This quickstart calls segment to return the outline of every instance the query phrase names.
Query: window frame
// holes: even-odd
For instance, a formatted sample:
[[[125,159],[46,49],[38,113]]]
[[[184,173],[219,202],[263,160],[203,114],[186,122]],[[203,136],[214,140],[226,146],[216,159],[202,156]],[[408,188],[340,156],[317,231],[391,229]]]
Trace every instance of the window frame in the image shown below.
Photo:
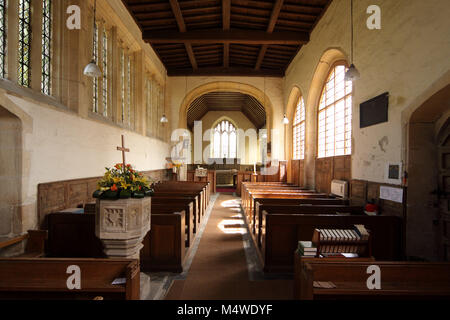
[[[52,50],[53,28],[53,5],[52,0],[42,0],[42,34],[41,57],[42,62],[41,69],[41,91],[42,93],[50,96],[52,93]],[[46,14],[46,5],[48,5],[48,17]],[[47,43],[47,46],[44,44]]]
[[[31,71],[32,37],[33,33],[32,26],[32,5],[31,0],[18,0],[18,51],[17,80],[19,85],[30,88],[32,83],[31,76]],[[24,3],[28,3],[28,8],[26,11]],[[24,12],[28,12],[28,15],[23,16]],[[27,32],[27,36],[25,36],[25,29]],[[28,59],[24,58],[28,55]],[[26,72],[24,70],[26,66]],[[28,41],[24,40],[27,39]]]
[[[352,141],[352,137],[353,127],[352,122],[353,110],[353,96],[354,88],[352,83],[352,89],[350,93],[346,94],[342,97],[337,100],[334,100],[332,104],[327,105],[322,109],[320,109],[321,104],[324,93],[326,89],[326,85],[337,66],[345,66],[345,72],[348,70],[349,66],[346,60],[338,60],[332,64],[328,71],[327,75],[323,83],[321,92],[317,103],[316,134],[316,158],[320,159],[352,155],[353,150]],[[324,155],[320,156],[319,138],[320,122],[320,115],[322,111],[327,109],[331,106],[335,106],[341,100],[345,101],[350,95],[352,102],[350,108],[351,115],[350,116],[350,153],[346,153],[346,145],[345,133],[346,135],[345,126],[345,114],[344,117],[344,154],[340,155],[336,155],[336,119],[334,119],[334,126],[335,130],[334,137],[334,151],[333,155],[326,155],[326,135],[325,137],[325,146]],[[344,89],[345,87],[345,81],[344,79]],[[333,86],[336,88],[336,85]],[[345,111],[345,105],[344,108]]]
[[[306,140],[306,106],[302,94],[298,99],[292,122],[293,123],[292,128],[292,139],[293,143],[292,158],[294,160],[304,160],[305,158]],[[297,147],[296,134],[296,128],[303,126],[303,135],[300,136],[300,140],[298,142],[300,145],[300,153],[299,157],[297,157],[296,152]],[[303,118],[298,121],[300,122],[296,122],[298,113],[300,108],[304,109],[303,110]],[[302,107],[300,107],[300,100],[302,103]],[[303,143],[303,149],[301,146],[302,141]]]
[[[0,10],[2,11],[3,15],[3,19],[1,25],[0,23],[1,46],[4,50],[0,50],[0,78],[6,78],[7,74],[7,61],[8,49],[7,45],[8,31],[8,0],[0,0]]]
[[[212,140],[211,156],[214,158],[232,158],[231,155],[237,157],[238,142],[237,135],[237,126],[231,121],[227,119],[223,119],[218,122],[212,127],[212,131],[211,142]],[[225,157],[223,155],[223,142],[222,144],[224,134],[226,134],[227,144],[227,153]],[[216,157],[216,140],[215,142],[216,133],[220,134],[219,135],[219,157]],[[231,150],[232,143],[230,143],[230,139],[233,132],[235,136],[234,151]],[[223,123],[227,122],[229,126],[225,131]]]

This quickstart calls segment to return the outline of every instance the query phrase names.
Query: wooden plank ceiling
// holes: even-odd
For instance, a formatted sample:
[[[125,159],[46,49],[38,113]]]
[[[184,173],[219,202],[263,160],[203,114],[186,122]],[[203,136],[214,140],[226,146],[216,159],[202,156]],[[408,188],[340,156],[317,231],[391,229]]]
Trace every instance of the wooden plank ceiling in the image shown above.
[[[170,76],[211,75],[250,76],[284,76],[286,69],[301,47],[309,41],[309,35],[332,0],[259,0],[255,1],[245,0],[122,0],[142,30],[144,40],[150,43],[166,67]]]
[[[188,127],[192,130],[195,120],[201,120],[206,113],[210,111],[240,111],[254,124],[256,128],[260,129],[265,125],[266,119],[265,109],[258,100],[248,95],[236,92],[212,92],[201,96],[192,102],[188,110],[187,117],[187,121]]]

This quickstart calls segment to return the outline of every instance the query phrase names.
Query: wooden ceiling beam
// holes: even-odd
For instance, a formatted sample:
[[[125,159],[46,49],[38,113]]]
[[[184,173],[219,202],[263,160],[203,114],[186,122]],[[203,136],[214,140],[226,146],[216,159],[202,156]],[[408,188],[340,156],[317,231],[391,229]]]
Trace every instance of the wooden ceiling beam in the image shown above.
[[[274,29],[283,5],[284,0],[277,0],[275,4],[274,5],[271,15],[267,29],[267,33],[272,33]],[[264,59],[265,54],[269,45],[265,44],[261,47],[255,67],[255,70],[259,70]]]
[[[186,33],[186,27],[181,10],[179,4],[177,0],[169,0],[171,8],[177,22],[179,30],[182,33]],[[185,45],[186,51],[193,69],[193,70],[197,70],[198,66],[195,57],[192,47],[193,46],[189,43],[185,43]]]
[[[225,31],[229,31],[230,29],[231,13],[231,0],[222,0],[222,20],[223,30]],[[229,66],[229,60],[230,44],[228,43],[224,43],[223,48],[223,66],[226,68],[230,67]]]
[[[154,44],[167,43],[182,43],[189,44],[193,43],[198,44],[224,43],[253,44],[258,45],[265,44],[269,45],[273,44],[286,45],[301,45],[306,44],[309,40],[309,33],[303,32],[277,32],[269,34],[264,31],[255,31],[251,30],[241,31],[200,31],[178,32],[173,32],[169,31],[165,32],[160,32],[144,31],[143,35],[143,39],[147,42]]]

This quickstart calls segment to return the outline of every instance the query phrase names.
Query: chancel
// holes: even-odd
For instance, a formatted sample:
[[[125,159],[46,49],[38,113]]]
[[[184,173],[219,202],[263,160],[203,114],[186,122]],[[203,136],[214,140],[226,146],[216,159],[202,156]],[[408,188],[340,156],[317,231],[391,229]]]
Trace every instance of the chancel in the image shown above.
[[[446,0],[282,0],[71,0],[0,0],[0,299],[113,300],[229,300],[450,299],[450,41],[450,2]],[[184,303],[178,313],[214,316],[214,307]]]

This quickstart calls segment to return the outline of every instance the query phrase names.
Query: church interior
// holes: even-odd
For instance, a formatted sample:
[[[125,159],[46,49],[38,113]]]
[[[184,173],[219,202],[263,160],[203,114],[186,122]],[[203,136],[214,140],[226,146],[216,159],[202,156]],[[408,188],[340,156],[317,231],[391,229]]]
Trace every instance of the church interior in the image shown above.
[[[450,1],[441,0],[0,0],[0,300],[297,300],[450,299]]]

